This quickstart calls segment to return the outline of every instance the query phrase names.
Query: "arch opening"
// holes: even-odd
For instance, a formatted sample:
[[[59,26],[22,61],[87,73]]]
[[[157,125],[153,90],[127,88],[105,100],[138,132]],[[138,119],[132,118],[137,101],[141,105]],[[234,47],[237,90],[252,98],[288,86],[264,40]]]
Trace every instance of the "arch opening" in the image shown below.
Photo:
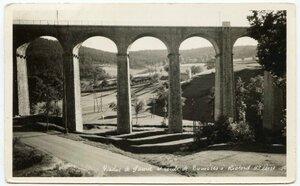
[[[25,58],[27,66],[28,80],[28,84],[30,107],[30,114],[40,114],[53,117],[62,117],[62,110],[63,88],[63,59],[62,57],[63,51],[62,47],[57,38],[50,36],[40,36],[29,43],[28,47],[23,48],[26,58]],[[17,57],[19,52],[17,49]],[[17,62],[18,64],[18,57]]]
[[[256,141],[261,141],[263,134],[263,107],[264,103],[263,99],[264,89],[264,72],[261,65],[257,61],[256,55],[257,45],[257,41],[250,37],[241,37],[234,42],[233,49],[233,67],[235,80],[236,104],[236,110],[237,122],[242,122],[246,125],[249,125],[249,129],[254,135]]]
[[[232,49],[233,55],[233,67],[235,72],[238,71],[242,70],[246,68],[261,68],[261,66],[257,63],[256,54],[257,46],[258,44],[256,40],[250,37],[246,36],[242,37],[241,37],[236,40],[233,45],[233,51]]]
[[[44,122],[52,123],[62,126],[62,108],[63,86],[63,78],[62,69],[63,61],[62,56],[63,52],[62,47],[58,40],[51,36],[40,36],[18,47],[14,52],[15,56],[13,61],[14,75],[14,98],[16,98],[14,102],[14,115],[28,116],[32,114],[35,121]]]
[[[115,130],[117,122],[117,112],[116,108],[117,100],[116,98],[117,94],[117,63],[116,54],[118,51],[117,47],[114,41],[106,37],[100,36],[93,36],[76,45],[73,50],[74,62],[78,61],[80,78],[80,86],[79,84],[81,95],[81,104],[83,127],[84,130],[89,130],[97,127],[98,125],[103,126],[107,129]]]
[[[158,38],[150,36],[143,36],[135,40],[128,48],[128,52],[130,56],[130,71],[131,93],[132,110],[133,116],[132,115],[133,130],[138,130],[134,127],[140,125],[156,127],[162,125],[167,126],[167,116],[168,84],[168,73],[165,68],[168,64],[167,56],[168,52],[167,46]]]
[[[182,90],[182,95],[184,102],[182,107],[183,113],[183,121],[184,125],[192,125],[196,122],[214,122],[214,98],[215,72],[216,54],[218,53],[213,43],[207,39],[202,37],[197,36],[193,36],[184,40],[181,44],[179,50],[181,56],[180,65],[181,70]]]

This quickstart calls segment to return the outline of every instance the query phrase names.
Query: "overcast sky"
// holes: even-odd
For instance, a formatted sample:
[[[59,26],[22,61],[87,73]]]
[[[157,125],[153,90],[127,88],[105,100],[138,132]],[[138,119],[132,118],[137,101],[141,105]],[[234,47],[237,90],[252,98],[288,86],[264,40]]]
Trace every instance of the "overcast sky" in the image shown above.
[[[233,4],[229,5],[215,4],[131,4],[118,4],[103,4],[83,5],[44,5],[41,7],[37,7],[25,5],[21,6],[19,11],[14,11],[14,20],[56,20],[58,16],[59,21],[81,22],[81,24],[95,22],[93,23],[104,25],[141,25],[164,26],[221,26],[223,21],[230,21],[232,26],[250,26],[246,18],[251,13],[249,9],[254,8],[248,5],[243,6]],[[130,49],[132,51],[150,49],[166,49],[165,45],[160,40],[150,37],[146,37],[140,39],[133,43]],[[100,37],[96,37],[86,40],[82,45],[95,48],[107,51],[116,52],[116,47],[113,42],[108,39]],[[191,38],[183,42],[180,49],[187,49],[212,46],[207,40],[200,38]],[[242,38],[237,41],[236,45],[256,45],[255,41],[249,38]]]

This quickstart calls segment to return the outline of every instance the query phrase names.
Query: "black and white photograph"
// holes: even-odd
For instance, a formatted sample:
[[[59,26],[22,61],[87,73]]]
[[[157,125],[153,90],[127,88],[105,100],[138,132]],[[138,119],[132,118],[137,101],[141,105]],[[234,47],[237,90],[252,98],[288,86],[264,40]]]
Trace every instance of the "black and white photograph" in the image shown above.
[[[295,23],[295,5],[278,3],[261,4],[224,4],[144,3],[38,4],[8,4],[5,9],[5,96],[5,165],[6,181],[14,183],[209,183],[292,183],[295,179],[296,94]]]

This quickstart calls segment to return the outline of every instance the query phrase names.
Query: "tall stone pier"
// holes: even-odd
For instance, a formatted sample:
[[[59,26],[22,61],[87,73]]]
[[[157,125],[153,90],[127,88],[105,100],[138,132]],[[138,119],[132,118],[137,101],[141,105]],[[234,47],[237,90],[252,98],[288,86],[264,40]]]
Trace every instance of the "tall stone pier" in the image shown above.
[[[235,87],[234,78],[232,52],[233,45],[232,44],[232,38],[230,23],[228,22],[223,22],[222,30],[220,34],[220,54],[217,54],[216,59],[216,64],[215,95],[215,121],[222,115],[232,119],[230,120],[235,120]]]
[[[274,84],[275,80],[271,73],[265,70],[264,75],[264,98],[263,119],[263,127],[266,141],[271,142],[277,142],[275,141],[279,139],[274,139],[273,136],[278,136],[278,134],[281,134],[281,130],[283,129],[283,122],[282,124],[281,120],[283,117],[283,110],[285,107],[286,109],[284,97],[285,98],[283,89],[278,87]]]
[[[170,134],[171,133],[178,133],[182,132],[182,113],[181,94],[180,73],[180,61],[179,56],[180,56],[178,52],[173,52],[175,53],[171,53],[168,55],[169,61],[169,83],[168,112],[168,116],[169,120],[168,125]]]
[[[125,52],[119,52],[117,55],[117,91],[118,89],[117,96],[117,132],[120,134],[125,134],[130,133],[132,132],[131,103],[130,85],[129,64],[129,55]]]
[[[16,54],[16,59],[17,65],[16,63],[17,69],[17,80],[18,100],[18,115],[23,116],[31,115],[30,114],[30,107],[29,92],[28,81],[27,66],[26,51],[30,43],[25,43],[18,48]]]
[[[83,130],[82,117],[80,100],[81,98],[80,84],[79,65],[79,59],[78,54],[79,46],[76,46],[73,50],[72,48],[68,48],[64,52],[63,60],[64,80],[64,101],[63,112],[64,122],[67,126],[68,130],[71,132],[75,132],[75,131],[79,132]]]
[[[214,108],[214,120],[216,121],[222,114],[223,116],[223,95],[221,89],[223,85],[223,81],[222,74],[223,70],[222,69],[223,66],[220,60],[220,54],[217,54],[215,57],[215,91]]]

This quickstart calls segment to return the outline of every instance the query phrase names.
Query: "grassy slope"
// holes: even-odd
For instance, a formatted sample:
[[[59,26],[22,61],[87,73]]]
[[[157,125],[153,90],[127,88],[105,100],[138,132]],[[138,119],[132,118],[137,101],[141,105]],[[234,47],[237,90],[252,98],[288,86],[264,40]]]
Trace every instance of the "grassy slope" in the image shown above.
[[[186,98],[185,105],[183,108],[183,115],[184,119],[191,119],[209,121],[213,121],[212,110],[213,112],[213,104],[209,104],[211,89],[215,83],[215,76],[214,72],[210,73],[207,73],[195,76],[194,76],[192,80],[184,85],[182,89],[183,93],[182,96]],[[263,70],[260,69],[256,62],[240,62],[235,64],[235,82],[239,76],[244,81],[249,83],[250,78],[259,75],[263,75]],[[194,109],[193,109],[191,105],[192,99],[196,101]],[[193,114],[193,110],[198,110],[195,112]]]

